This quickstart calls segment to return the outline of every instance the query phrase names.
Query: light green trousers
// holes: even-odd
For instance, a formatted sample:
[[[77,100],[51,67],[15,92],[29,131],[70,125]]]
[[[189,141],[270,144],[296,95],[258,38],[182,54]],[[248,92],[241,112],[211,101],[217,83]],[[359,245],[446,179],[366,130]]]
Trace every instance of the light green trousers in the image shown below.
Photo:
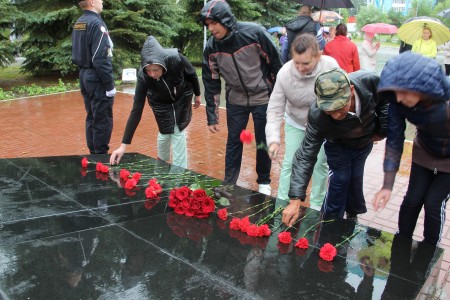
[[[305,136],[305,130],[296,128],[286,123],[285,124],[285,153],[279,180],[279,184],[277,198],[281,199],[286,201],[286,206],[289,202],[288,194],[289,192],[290,184],[294,154],[300,146]],[[328,174],[328,166],[326,162],[326,157],[323,144],[319,152],[312,176],[312,186],[310,200],[311,208],[318,210],[320,210],[327,190]]]
[[[180,132],[179,128],[175,124],[174,133],[172,134],[164,134],[158,133],[157,142],[158,158],[164,161],[170,161],[170,147],[172,146],[173,159],[172,164],[180,167],[187,168],[187,150],[186,135],[184,130]]]

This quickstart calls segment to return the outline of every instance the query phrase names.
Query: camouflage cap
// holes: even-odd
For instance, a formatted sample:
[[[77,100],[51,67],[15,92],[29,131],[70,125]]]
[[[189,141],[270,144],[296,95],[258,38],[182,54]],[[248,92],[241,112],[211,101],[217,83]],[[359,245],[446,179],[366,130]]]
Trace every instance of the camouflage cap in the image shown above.
[[[345,71],[339,68],[335,68],[324,72],[318,75],[315,82],[315,93],[317,96],[317,105],[321,110],[326,111],[333,111],[338,110],[342,108],[347,105],[351,95],[350,82]]]

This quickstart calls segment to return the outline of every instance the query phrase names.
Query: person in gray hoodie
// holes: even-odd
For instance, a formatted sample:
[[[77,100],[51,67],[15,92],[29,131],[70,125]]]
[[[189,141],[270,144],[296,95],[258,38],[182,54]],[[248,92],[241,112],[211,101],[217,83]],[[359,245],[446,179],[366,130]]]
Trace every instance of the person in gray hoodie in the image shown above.
[[[159,159],[166,161],[170,159],[170,148],[172,144],[173,156],[173,164],[180,167],[187,168],[187,153],[185,129],[190,123],[192,115],[192,97],[195,93],[195,108],[199,107],[201,101],[199,81],[194,68],[187,58],[180,54],[177,49],[164,49],[153,36],[149,36],[143,46],[141,53],[141,68],[138,73],[133,106],[129,116],[123,137],[121,146],[112,153],[110,159],[110,165],[118,163],[125,152],[127,145],[131,143],[132,138],[142,116],[146,95],[149,104],[152,109],[159,129],[157,146]]]
[[[235,184],[239,176],[242,159],[243,146],[240,140],[240,134],[246,127],[251,113],[254,124],[256,145],[266,144],[265,130],[267,105],[275,82],[276,75],[282,65],[278,50],[266,29],[259,25],[247,22],[237,22],[227,2],[223,0],[214,0],[206,3],[200,14],[202,22],[212,34],[207,43],[203,53],[203,60],[202,77],[205,89],[205,96],[208,126],[211,133],[216,133],[219,129],[219,110],[221,87],[221,77],[225,82],[228,136],[226,150],[224,183],[229,184]],[[270,180],[271,161],[265,149],[256,149],[256,166],[258,189],[260,193],[271,195]]]

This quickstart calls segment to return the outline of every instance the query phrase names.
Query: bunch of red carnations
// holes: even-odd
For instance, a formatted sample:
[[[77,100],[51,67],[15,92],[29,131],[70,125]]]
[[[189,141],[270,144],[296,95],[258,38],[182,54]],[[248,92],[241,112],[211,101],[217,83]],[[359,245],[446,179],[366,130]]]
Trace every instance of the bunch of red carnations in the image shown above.
[[[181,187],[172,189],[169,196],[169,201],[168,206],[174,209],[175,213],[186,216],[190,217],[201,218],[208,218],[211,212],[213,212],[216,208],[214,200],[206,194],[205,190],[201,189],[193,190],[186,186]]]
[[[132,174],[127,170],[122,168],[119,174],[120,178],[123,182],[121,182],[125,189],[134,189],[137,185],[142,175],[141,173],[137,172],[136,172],[133,174]]]
[[[252,237],[262,237],[266,236],[266,237],[270,236],[271,232],[271,229],[270,229],[268,224],[264,224],[260,225],[251,223],[249,219],[249,216],[247,216],[241,219],[237,218],[233,218],[230,223],[230,229],[235,230],[239,230],[243,232]]]

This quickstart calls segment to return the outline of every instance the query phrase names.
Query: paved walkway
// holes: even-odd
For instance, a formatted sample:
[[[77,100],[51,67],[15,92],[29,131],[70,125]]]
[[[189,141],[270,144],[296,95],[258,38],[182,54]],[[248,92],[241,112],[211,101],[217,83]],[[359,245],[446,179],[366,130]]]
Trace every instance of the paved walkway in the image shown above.
[[[79,90],[55,95],[18,99],[10,101],[0,101],[0,118],[2,122],[0,129],[1,147],[0,158],[76,155],[89,154],[85,144],[84,127],[85,114],[83,102]],[[385,209],[377,212],[373,211],[370,203],[374,195],[380,188],[383,180],[382,163],[384,152],[384,141],[376,144],[366,163],[364,183],[365,195],[368,202],[368,212],[359,218],[360,223],[379,229],[394,233],[397,229],[398,211],[407,187],[411,158],[411,144],[406,142],[404,155],[393,193],[393,197]],[[225,110],[221,111],[220,133],[211,134],[206,127],[206,118],[204,105],[198,109],[194,110],[193,121],[187,129],[189,156],[189,169],[218,178],[223,179],[226,136]],[[141,123],[136,132],[132,144],[127,148],[128,152],[137,152],[156,158],[156,143],[157,129],[152,112],[147,105],[144,111]],[[114,110],[114,128],[111,143],[111,151],[119,146],[133,100],[132,94],[118,93],[115,99]],[[450,204],[447,208],[447,216],[441,246],[446,249],[438,280],[438,288],[442,288],[441,299],[445,299],[446,295],[450,295]],[[250,189],[257,189],[255,169],[255,145],[245,145],[243,163],[240,177],[237,184]],[[272,195],[276,196],[280,167],[274,162],[272,169]],[[422,212],[413,238],[421,241],[423,229],[423,213]],[[248,128],[253,131],[251,121]],[[310,205],[306,200],[305,205]]]

